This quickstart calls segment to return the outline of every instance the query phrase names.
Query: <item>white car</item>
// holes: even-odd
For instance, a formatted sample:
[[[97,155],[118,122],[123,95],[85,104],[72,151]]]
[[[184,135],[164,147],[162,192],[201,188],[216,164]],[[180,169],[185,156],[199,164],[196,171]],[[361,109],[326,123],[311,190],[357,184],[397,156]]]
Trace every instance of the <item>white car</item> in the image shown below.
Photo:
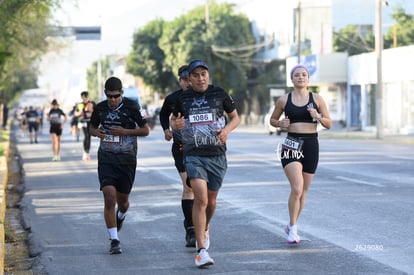
[[[275,133],[278,135],[282,134],[281,133],[286,131],[286,130],[281,128],[277,128],[271,125],[270,122],[270,118],[273,112],[274,108],[274,106],[272,106],[269,110],[264,117],[264,125],[267,132],[271,135],[274,133]]]

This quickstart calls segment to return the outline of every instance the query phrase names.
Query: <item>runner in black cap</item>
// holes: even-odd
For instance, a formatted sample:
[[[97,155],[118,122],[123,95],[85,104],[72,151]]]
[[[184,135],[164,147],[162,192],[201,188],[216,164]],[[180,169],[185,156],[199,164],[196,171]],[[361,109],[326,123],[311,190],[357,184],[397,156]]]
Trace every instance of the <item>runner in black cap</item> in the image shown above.
[[[187,173],[194,195],[193,220],[196,236],[196,247],[197,251],[195,263],[199,268],[214,264],[214,260],[209,255],[207,251],[210,245],[209,225],[215,210],[217,196],[227,169],[226,148],[226,143],[229,133],[239,125],[239,119],[234,100],[223,88],[209,84],[209,74],[207,64],[200,60],[194,60],[189,65],[188,70],[191,89],[179,95],[171,120],[171,125],[174,130],[181,130],[183,144],[184,162]],[[225,112],[229,116],[229,121],[226,125]]]
[[[186,232],[186,247],[195,247],[195,235],[192,217],[192,212],[194,197],[192,190],[186,183],[187,177],[183,161],[183,148],[181,135],[180,131],[170,131],[170,116],[174,109],[176,100],[180,94],[187,90],[189,86],[188,77],[187,65],[184,65],[179,68],[178,72],[180,89],[169,94],[165,99],[159,115],[161,125],[164,131],[165,140],[169,141],[173,138],[173,142],[171,151],[175,162],[175,166],[182,180],[183,188],[181,204],[183,213],[185,218],[184,221],[184,225]]]

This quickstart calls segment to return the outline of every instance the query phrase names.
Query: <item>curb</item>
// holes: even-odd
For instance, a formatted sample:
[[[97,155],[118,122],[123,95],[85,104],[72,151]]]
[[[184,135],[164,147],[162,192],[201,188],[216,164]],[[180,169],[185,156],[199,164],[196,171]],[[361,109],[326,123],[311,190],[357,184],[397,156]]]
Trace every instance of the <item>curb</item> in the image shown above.
[[[9,150],[9,141],[8,139],[5,143],[4,150],[4,156],[0,157],[0,178],[1,182],[0,191],[0,201],[1,205],[0,214],[0,274],[3,275],[4,273],[4,269],[5,247],[5,222],[6,204],[7,206],[6,197],[6,188],[8,180],[8,169],[7,165]],[[9,133],[9,130],[3,130]]]

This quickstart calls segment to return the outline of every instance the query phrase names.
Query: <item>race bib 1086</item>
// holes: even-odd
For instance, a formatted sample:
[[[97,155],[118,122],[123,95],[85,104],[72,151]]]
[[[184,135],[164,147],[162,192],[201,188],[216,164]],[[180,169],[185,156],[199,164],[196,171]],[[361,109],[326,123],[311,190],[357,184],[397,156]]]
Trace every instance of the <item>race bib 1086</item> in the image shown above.
[[[200,113],[198,114],[190,114],[189,117],[189,121],[191,124],[200,123],[205,123],[212,122],[213,120],[213,114],[211,113]]]

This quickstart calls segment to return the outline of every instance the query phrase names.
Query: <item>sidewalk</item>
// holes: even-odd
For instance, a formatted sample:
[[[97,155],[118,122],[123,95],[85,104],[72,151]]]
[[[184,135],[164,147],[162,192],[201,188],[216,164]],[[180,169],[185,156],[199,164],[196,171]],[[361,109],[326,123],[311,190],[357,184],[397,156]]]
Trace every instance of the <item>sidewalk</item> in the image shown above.
[[[8,173],[7,164],[9,149],[9,140],[4,142],[4,154],[0,158],[0,182],[1,186],[0,191],[0,202],[1,206],[0,219],[0,275],[4,274],[4,269],[5,237],[5,228],[4,223],[5,225],[6,202],[6,187],[8,179]],[[1,130],[1,133],[5,132],[9,133],[9,130]]]

